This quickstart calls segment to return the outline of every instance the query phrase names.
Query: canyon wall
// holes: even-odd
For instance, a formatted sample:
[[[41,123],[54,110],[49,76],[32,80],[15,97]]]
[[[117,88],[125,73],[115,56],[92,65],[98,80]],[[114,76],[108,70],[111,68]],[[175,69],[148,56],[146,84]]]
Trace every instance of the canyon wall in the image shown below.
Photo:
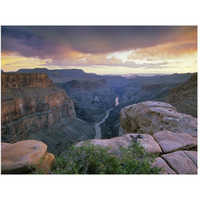
[[[167,94],[162,100],[169,103],[175,107],[178,111],[179,112],[191,115],[194,117],[197,117],[197,73],[196,73],[187,81],[176,87],[170,90]]]
[[[82,80],[73,80],[65,83],[55,84],[59,87],[65,89],[74,102],[77,116],[83,120],[87,121],[92,123],[100,121],[104,116],[106,111],[114,106],[115,95],[112,88],[108,85],[107,81],[103,79],[91,79],[89,80],[86,79]]]
[[[39,131],[43,130],[50,135],[64,128],[76,120],[76,116],[73,102],[64,90],[57,87],[51,81],[46,74],[25,74],[7,73],[3,73],[1,76],[2,87],[1,96],[1,136],[2,142],[15,142],[26,139],[32,134],[35,134]]]

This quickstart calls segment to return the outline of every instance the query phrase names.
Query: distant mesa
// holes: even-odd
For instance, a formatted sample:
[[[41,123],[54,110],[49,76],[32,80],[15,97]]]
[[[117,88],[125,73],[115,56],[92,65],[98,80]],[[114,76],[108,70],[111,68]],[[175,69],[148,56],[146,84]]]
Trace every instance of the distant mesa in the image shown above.
[[[19,73],[47,73],[49,70],[46,68],[35,68],[33,69],[20,69],[16,72]]]
[[[59,83],[66,82],[72,80],[88,78],[95,78],[99,77],[98,75],[94,74],[85,73],[82,69],[59,69],[49,70],[46,68],[35,68],[33,69],[21,69],[16,72],[17,73],[43,73],[47,74],[50,79],[55,83]]]

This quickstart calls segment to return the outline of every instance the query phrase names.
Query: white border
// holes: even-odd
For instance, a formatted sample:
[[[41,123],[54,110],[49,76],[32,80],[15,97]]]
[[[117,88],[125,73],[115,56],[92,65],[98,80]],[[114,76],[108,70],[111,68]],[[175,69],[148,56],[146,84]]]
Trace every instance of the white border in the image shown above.
[[[193,0],[187,1],[170,0],[166,1],[157,0],[137,1],[125,0],[121,1],[105,0],[98,1],[92,0],[76,1],[78,0],[68,1],[61,0],[53,1],[40,0],[30,1],[20,0],[16,1],[12,0],[2,0],[0,4],[0,24],[3,25],[199,25],[199,8],[198,1]],[[104,176],[84,176],[68,175],[52,176],[14,175],[16,176],[0,175],[0,193],[1,199],[11,200],[12,199],[60,199],[90,199],[94,200],[103,199],[160,199],[164,200],[175,199],[198,199],[200,182],[199,175],[189,176],[165,176],[161,175],[155,176],[145,176],[141,175],[137,176]]]

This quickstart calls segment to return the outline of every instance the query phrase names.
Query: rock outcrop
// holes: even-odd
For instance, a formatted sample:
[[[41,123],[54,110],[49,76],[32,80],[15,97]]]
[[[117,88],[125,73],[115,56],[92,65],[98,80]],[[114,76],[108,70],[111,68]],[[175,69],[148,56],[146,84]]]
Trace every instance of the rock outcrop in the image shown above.
[[[197,167],[194,163],[187,155],[184,151],[177,151],[172,153],[166,154],[165,154],[161,156],[177,174],[197,174]]]
[[[121,129],[120,125],[119,116],[121,109],[129,105],[151,100],[158,101],[166,101],[162,98],[169,92],[170,89],[175,87],[188,80],[193,74],[188,73],[186,74],[177,74],[167,75],[145,76],[134,76],[133,78],[129,78],[124,80],[117,79],[113,77],[114,80],[118,80],[112,84],[115,92],[119,98],[119,105],[113,108],[109,116],[106,120],[101,126],[102,134],[102,138],[108,139],[114,137],[118,136],[119,129]]]
[[[48,152],[56,154],[60,153],[63,148],[65,149],[75,143],[81,140],[93,139],[95,135],[95,130],[92,125],[77,118],[76,115],[73,102],[66,92],[66,91],[55,86],[46,74],[28,73],[23,74],[15,73],[4,73],[2,76],[2,84],[1,103],[2,107],[1,112],[2,124],[1,131],[2,135],[1,136],[2,142],[11,142],[11,143],[27,139],[28,140],[39,140],[44,142],[48,147]]]
[[[15,142],[26,139],[29,135],[34,134],[41,130],[44,130],[50,134],[60,130],[73,122],[76,118],[73,102],[70,98],[65,91],[55,86],[46,74],[25,74],[3,73],[1,76],[2,85],[1,102],[2,109],[1,110],[1,136],[2,142]]]
[[[120,137],[117,137],[109,139],[97,139],[89,140],[89,143],[96,145],[98,145],[105,148],[108,147],[109,147],[111,152],[113,153],[117,153],[119,151],[120,147],[127,147],[132,145],[134,141],[135,142],[139,143],[149,152],[154,153],[158,153],[158,154],[162,152],[159,145],[156,142],[153,138],[152,136],[146,134],[140,135],[142,134],[127,134]],[[81,141],[83,142],[79,142],[76,146],[80,146],[86,144],[87,144],[88,141]]]
[[[98,145],[104,148],[110,148],[110,153],[118,154],[120,147],[126,147],[130,146],[135,142],[139,143],[140,145],[144,147],[146,151],[152,153],[156,154],[161,156],[156,158],[152,166],[157,166],[163,169],[165,171],[161,171],[161,174],[197,174],[197,151],[192,151],[196,147],[197,149],[197,145],[192,139],[192,137],[186,134],[182,133],[179,133],[178,136],[173,138],[172,144],[177,144],[179,145],[171,145],[174,147],[172,148],[169,147],[170,151],[166,151],[162,144],[161,148],[160,146],[161,142],[157,142],[154,136],[157,135],[157,140],[160,133],[157,133],[152,136],[147,134],[136,134],[130,133],[132,134],[126,134],[122,136],[109,139],[95,139],[87,141],[83,141],[76,144],[76,146],[81,146],[87,144],[91,144]],[[182,134],[184,139],[185,136],[187,136],[191,139],[193,143],[192,145],[182,145],[180,149],[180,143],[184,141],[182,139],[180,140]],[[168,133],[166,131],[166,142],[169,137]],[[163,134],[162,137],[163,139]],[[186,143],[187,144],[187,140]]]
[[[155,160],[152,166],[157,166],[164,169],[160,174],[197,174],[197,139],[196,141],[197,133],[197,119],[189,115],[178,113],[174,107],[169,104],[161,102],[148,101],[126,107],[121,110],[120,117],[121,125],[124,129],[126,133],[130,133],[122,136],[109,139],[104,139],[100,140],[96,139],[92,140],[89,140],[89,143],[103,147],[110,147],[111,153],[117,153],[120,147],[126,147],[130,146],[134,142],[140,143],[144,147],[146,151],[157,154],[158,156]],[[76,146],[87,144],[86,142],[79,142]]]
[[[158,142],[162,149],[164,153],[167,153],[172,152],[176,150],[185,149],[192,149],[197,147],[197,141],[191,136],[185,133],[175,133],[168,131],[162,131],[154,134],[153,136],[157,142]]]
[[[176,174],[176,172],[170,168],[168,164],[167,164],[165,160],[160,157],[157,157],[155,161],[154,161],[152,165],[155,166],[160,167],[158,168],[163,168],[164,170],[165,171],[161,171],[160,174]]]
[[[47,150],[47,145],[40,141],[32,140],[23,140],[25,141],[20,141],[13,144],[7,143],[2,143],[1,146],[1,173],[4,174],[19,174],[30,173],[34,171],[35,169],[40,170],[41,170],[46,173],[48,173],[52,166],[54,162],[55,158],[53,154],[46,152]]]
[[[148,102],[143,102],[136,104],[131,105],[126,107],[121,110],[120,115],[120,123],[125,132],[130,133],[143,133],[152,135],[159,131],[167,130],[176,133],[186,133],[194,137],[197,137],[197,119],[191,116],[182,113],[178,113],[174,107],[167,103],[152,101],[146,101]]]
[[[196,73],[187,81],[176,87],[170,90],[167,94],[162,100],[169,103],[177,109],[177,111],[183,113],[191,115],[194,117],[197,117],[197,73]]]

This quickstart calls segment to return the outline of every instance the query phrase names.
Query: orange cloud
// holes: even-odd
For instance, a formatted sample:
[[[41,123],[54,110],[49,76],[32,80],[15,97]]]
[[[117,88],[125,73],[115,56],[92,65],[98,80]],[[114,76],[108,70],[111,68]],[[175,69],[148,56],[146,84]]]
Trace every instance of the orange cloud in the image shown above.
[[[27,68],[33,68],[37,67],[40,68],[45,67],[46,64],[50,62],[52,62],[52,60],[48,59],[40,59],[36,57],[27,57],[21,56],[16,53],[7,52],[3,52],[1,55],[1,66],[4,71],[17,71],[18,69]]]
[[[154,60],[159,59],[175,59],[178,57],[182,57],[182,56],[195,54],[197,51],[197,43],[192,41],[193,42],[187,43],[189,42],[185,42],[177,43],[179,42],[174,43],[170,43],[159,45],[153,47],[141,49],[137,50],[130,55],[129,54],[128,59],[150,59]]]

